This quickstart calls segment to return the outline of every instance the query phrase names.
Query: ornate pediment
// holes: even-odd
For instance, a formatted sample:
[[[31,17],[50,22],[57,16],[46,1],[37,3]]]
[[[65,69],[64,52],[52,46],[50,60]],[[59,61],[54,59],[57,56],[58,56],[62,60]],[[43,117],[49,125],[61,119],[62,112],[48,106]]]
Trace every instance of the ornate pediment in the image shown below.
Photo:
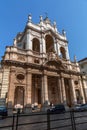
[[[61,61],[51,60],[49,61],[45,64],[46,67],[59,70],[64,69],[64,68]]]

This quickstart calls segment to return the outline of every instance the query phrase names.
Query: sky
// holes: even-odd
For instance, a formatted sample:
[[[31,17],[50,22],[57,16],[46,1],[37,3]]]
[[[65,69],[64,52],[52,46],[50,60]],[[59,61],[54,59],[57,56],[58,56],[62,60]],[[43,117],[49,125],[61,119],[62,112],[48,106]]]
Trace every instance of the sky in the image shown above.
[[[18,32],[22,32],[24,29],[26,25],[28,19],[28,15],[31,14],[32,16],[32,22],[36,24],[39,23],[39,16],[42,15],[44,19],[45,18],[47,12],[47,15],[53,24],[53,21],[56,21],[58,30],[61,34],[63,29],[66,31],[66,34],[68,42],[70,58],[73,62],[74,56],[75,54],[76,56],[78,61],[86,57],[87,57],[87,0],[0,0],[0,60],[1,60],[3,55],[4,55],[6,45],[7,46],[12,46],[13,44],[13,39],[14,39]]]

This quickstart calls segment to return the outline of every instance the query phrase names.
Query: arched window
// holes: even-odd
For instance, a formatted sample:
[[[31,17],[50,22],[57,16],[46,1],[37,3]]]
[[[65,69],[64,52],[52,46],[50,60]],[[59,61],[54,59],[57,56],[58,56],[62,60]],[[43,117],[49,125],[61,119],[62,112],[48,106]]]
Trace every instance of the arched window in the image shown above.
[[[60,47],[61,58],[67,59],[66,58],[66,52],[64,47]]]
[[[52,36],[48,35],[47,34],[45,38],[46,44],[46,51],[47,53],[55,51],[54,50],[54,42]]]
[[[33,51],[40,52],[40,43],[38,39],[36,38],[34,38],[33,41]]]

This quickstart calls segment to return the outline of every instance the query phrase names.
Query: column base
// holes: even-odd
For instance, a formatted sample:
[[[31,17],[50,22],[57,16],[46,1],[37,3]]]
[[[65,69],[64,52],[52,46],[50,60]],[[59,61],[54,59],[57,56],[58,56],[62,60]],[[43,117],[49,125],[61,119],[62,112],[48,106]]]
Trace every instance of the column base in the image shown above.
[[[8,116],[14,115],[13,114],[13,110],[12,101],[9,101],[8,104],[7,109],[8,107]]]
[[[49,105],[49,101],[45,101],[43,105],[42,106],[41,111],[47,111],[47,108],[48,110],[50,106]]]
[[[24,108],[24,113],[31,113],[32,111],[31,104],[26,104],[26,106]]]

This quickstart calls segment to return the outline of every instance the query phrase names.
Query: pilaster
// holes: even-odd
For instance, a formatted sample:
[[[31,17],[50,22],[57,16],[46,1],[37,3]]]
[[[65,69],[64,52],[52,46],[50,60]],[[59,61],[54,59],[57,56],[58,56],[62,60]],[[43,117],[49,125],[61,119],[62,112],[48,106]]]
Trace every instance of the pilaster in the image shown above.
[[[11,67],[10,72],[10,76],[9,80],[10,80],[9,84],[8,95],[8,102],[12,102],[12,106],[14,103],[14,99],[15,87],[14,83],[15,77],[15,67]]]
[[[62,89],[61,80],[58,76],[58,85],[59,95],[60,93],[59,97],[60,99],[59,98],[60,103],[64,103],[63,102]]]
[[[32,99],[31,94],[32,89],[31,91],[32,85],[32,75],[30,69],[27,70],[26,81],[26,104],[31,104],[31,97]]]
[[[27,31],[27,35],[26,48],[28,50],[32,50],[32,39],[30,38],[32,38],[31,34],[31,30],[29,30]]]
[[[48,88],[47,75],[45,73],[42,77],[42,104],[46,101],[48,101]]]

